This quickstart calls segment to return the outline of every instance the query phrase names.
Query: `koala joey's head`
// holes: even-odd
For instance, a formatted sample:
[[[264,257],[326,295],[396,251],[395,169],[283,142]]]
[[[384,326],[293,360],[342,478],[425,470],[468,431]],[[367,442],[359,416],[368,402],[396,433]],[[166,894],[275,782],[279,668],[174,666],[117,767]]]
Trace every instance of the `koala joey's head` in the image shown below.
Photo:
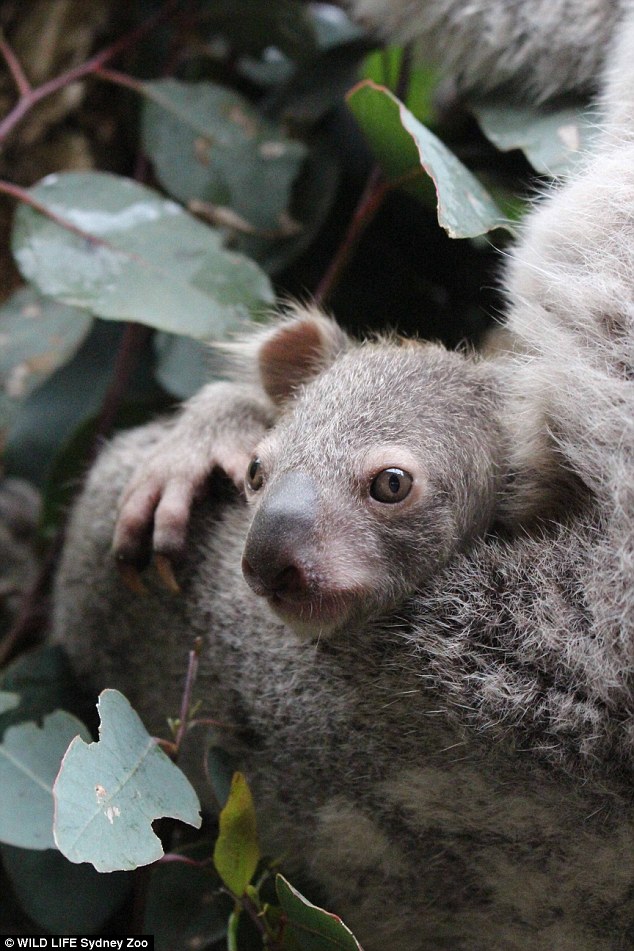
[[[494,518],[501,454],[496,387],[486,367],[435,345],[382,340],[356,345],[331,320],[314,311],[299,311],[263,336],[257,355],[263,386],[283,410],[280,420],[259,445],[246,472],[246,492],[253,514],[243,553],[242,569],[247,583],[301,636],[312,638],[331,635],[397,607],[473,537],[486,530]]]

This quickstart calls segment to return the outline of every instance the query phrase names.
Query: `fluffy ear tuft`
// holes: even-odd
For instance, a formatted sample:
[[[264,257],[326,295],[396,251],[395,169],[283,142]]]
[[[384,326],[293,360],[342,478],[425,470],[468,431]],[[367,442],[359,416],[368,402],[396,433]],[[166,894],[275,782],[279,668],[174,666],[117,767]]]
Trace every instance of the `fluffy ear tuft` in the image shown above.
[[[263,388],[275,403],[282,403],[289,398],[300,385],[307,382],[332,363],[337,356],[350,345],[350,340],[337,324],[314,305],[306,306],[294,305],[276,324],[265,339],[261,341],[258,353],[258,362]]]
[[[317,375],[334,361],[337,355],[349,347],[351,340],[339,326],[315,305],[292,303],[269,325],[230,343],[213,344],[228,356],[232,365],[232,376],[252,382],[254,374],[259,374],[264,390],[275,403],[281,404],[291,397],[298,387]]]

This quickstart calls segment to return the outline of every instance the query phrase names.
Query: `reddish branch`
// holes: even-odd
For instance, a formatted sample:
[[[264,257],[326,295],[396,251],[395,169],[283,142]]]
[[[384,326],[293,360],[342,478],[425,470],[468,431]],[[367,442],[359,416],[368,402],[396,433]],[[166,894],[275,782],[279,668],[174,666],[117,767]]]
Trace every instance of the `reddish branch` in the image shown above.
[[[38,200],[27,190],[11,182],[0,179],[0,192],[9,196],[27,205],[65,229],[91,244],[112,247],[108,242],[80,228],[67,219],[54,212],[46,205]]]
[[[21,64],[15,55],[3,34],[0,30],[0,51],[6,62],[17,89],[20,97],[26,97],[32,93],[32,87],[23,69]]]
[[[330,264],[315,291],[315,301],[319,304],[324,304],[328,299],[338,284],[366,229],[377,213],[392,185],[384,179],[380,166],[375,166],[370,173],[365,188],[356,208],[344,238]]]
[[[325,304],[340,281],[364,233],[380,209],[389,192],[404,183],[411,177],[417,177],[420,171],[411,176],[391,182],[386,180],[378,163],[372,169],[344,237],[335,255],[315,291],[315,299],[318,304]],[[411,78],[411,50],[408,45],[404,50],[396,92],[398,98],[405,101]]]
[[[0,144],[4,141],[10,132],[37,103],[73,83],[94,74],[123,51],[135,45],[156,26],[175,11],[181,0],[167,0],[163,7],[137,27],[94,55],[85,62],[65,72],[35,88],[31,87],[15,55],[4,38],[0,43],[0,52],[3,56],[19,91],[20,97],[17,103],[0,124]]]

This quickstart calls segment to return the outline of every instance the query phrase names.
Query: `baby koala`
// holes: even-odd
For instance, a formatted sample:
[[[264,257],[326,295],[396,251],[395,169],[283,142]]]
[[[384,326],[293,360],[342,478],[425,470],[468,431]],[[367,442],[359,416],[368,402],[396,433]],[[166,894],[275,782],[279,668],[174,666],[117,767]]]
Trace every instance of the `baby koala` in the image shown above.
[[[116,687],[126,695],[152,734],[164,734],[164,718],[180,710],[189,646],[201,643],[196,691],[205,719],[226,725],[214,737],[244,771],[254,795],[264,852],[285,857],[285,868],[318,883],[327,907],[342,916],[367,951],[426,951],[430,948],[615,951],[632,923],[631,772],[623,766],[632,695],[617,637],[603,636],[606,550],[590,509],[583,518],[541,527],[537,539],[525,531],[477,538],[523,511],[514,506],[519,487],[530,483],[515,462],[537,434],[510,402],[506,364],[388,338],[355,344],[322,315],[301,310],[257,334],[241,353],[249,384],[213,383],[173,422],[159,422],[119,436],[99,457],[71,516],[55,591],[53,639],[64,646],[81,681],[91,688]],[[127,555],[138,557],[154,517],[153,549],[171,556],[178,597],[165,590],[151,570],[144,577],[150,595],[140,598],[121,583],[111,549],[118,499],[130,480],[117,529],[134,542]],[[199,474],[219,463],[246,471],[245,502],[216,481],[192,508]],[[179,759],[208,807],[202,736],[193,729]],[[166,512],[175,515],[173,541],[190,525],[182,549],[162,547],[170,531]],[[554,479],[530,496],[542,514]]]
[[[236,349],[253,388],[224,383],[209,385],[191,404],[139,468],[124,496],[115,536],[114,550],[121,563],[139,558],[154,511],[154,547],[164,579],[175,588],[177,582],[163,555],[172,558],[182,551],[191,504],[211,469],[220,465],[239,485],[244,477],[250,518],[242,558],[242,572],[249,587],[301,636],[321,636],[391,610],[425,582],[455,554],[505,516],[511,439],[502,413],[502,375],[496,366],[435,345],[382,337],[359,345],[316,309],[298,309]],[[262,383],[259,390],[252,385],[256,375]]]

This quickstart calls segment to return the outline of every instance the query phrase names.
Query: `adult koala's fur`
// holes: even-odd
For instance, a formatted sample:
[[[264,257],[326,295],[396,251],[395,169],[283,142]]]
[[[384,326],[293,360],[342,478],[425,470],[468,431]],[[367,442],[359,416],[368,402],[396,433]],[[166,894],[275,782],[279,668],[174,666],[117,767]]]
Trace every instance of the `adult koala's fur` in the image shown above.
[[[382,620],[376,618],[314,644],[296,637],[242,581],[238,563],[245,529],[241,505],[210,502],[194,513],[178,599],[157,590],[147,599],[136,598],[121,588],[109,554],[118,495],[133,470],[177,431],[179,424],[158,424],[118,439],[94,469],[72,523],[57,591],[56,637],[68,645],[78,667],[99,683],[124,687],[154,729],[159,716],[178,707],[186,650],[195,634],[205,638],[199,685],[210,714],[239,727],[221,736],[241,761],[253,786],[267,849],[286,852],[321,884],[326,900],[354,929],[366,951],[391,948],[397,951],[624,951],[634,945],[634,815],[632,807],[634,731],[634,389],[634,11],[631,3],[551,0],[435,0],[383,3],[359,0],[351,7],[382,20],[388,30],[421,35],[444,54],[459,88],[514,87],[533,99],[600,85],[602,132],[579,172],[536,206],[507,270],[508,326],[517,347],[509,399],[522,410],[516,420],[519,458],[540,460],[555,444],[558,466],[585,487],[573,507],[534,531],[477,539]],[[248,412],[261,433],[275,414],[257,391],[244,386],[240,419]]]

